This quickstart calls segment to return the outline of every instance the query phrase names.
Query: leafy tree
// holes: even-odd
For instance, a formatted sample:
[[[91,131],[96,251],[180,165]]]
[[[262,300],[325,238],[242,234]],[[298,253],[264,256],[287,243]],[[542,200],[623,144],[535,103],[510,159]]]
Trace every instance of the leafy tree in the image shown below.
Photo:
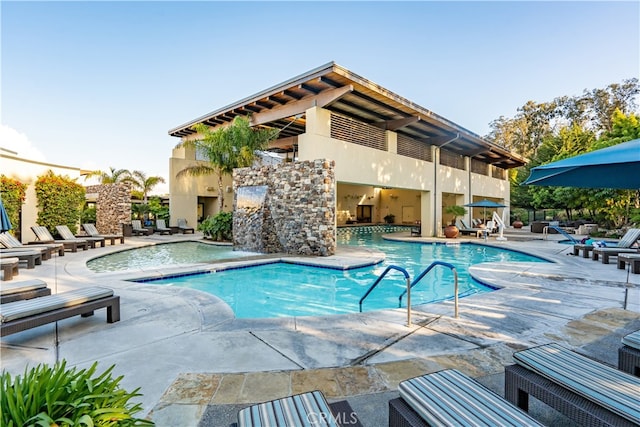
[[[73,233],[77,233],[77,225],[80,219],[85,199],[85,188],[67,176],[62,176],[56,175],[50,170],[38,178],[35,184],[35,189],[39,208],[37,220],[38,224],[46,227],[52,234],[57,234],[54,228],[58,225],[67,225]]]
[[[4,175],[0,175],[0,198],[4,206],[10,221],[13,227],[17,227],[19,220],[21,208],[26,196],[26,191],[27,185],[22,183],[16,179],[10,178]],[[10,232],[14,233],[14,229]]]
[[[203,124],[197,124],[192,127],[199,134],[200,139],[180,142],[177,147],[192,147],[205,155],[209,163],[190,166],[178,172],[177,177],[186,175],[199,176],[217,174],[218,180],[218,195],[219,211],[221,212],[224,206],[223,175],[232,175],[233,169],[252,165],[256,157],[256,152],[267,148],[269,142],[277,137],[279,131],[275,129],[255,129],[251,127],[249,118],[238,116],[227,126],[213,129]]]
[[[155,187],[159,184],[165,182],[164,178],[160,176],[147,176],[143,171],[135,170],[124,180],[132,183],[134,190],[134,192],[138,192],[141,197],[140,197],[143,201],[143,203],[147,203],[148,193]]]

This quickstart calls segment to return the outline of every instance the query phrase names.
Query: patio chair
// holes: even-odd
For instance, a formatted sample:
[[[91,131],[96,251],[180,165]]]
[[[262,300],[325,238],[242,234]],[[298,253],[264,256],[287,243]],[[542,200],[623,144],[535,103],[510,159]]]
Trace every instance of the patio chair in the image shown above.
[[[595,247],[592,252],[592,260],[597,261],[600,256],[602,257],[602,264],[609,264],[609,257],[616,256],[621,253],[638,253],[637,242],[640,237],[640,229],[630,228],[625,234],[619,242],[611,246],[599,247]]]
[[[186,219],[182,218],[178,218],[177,221],[177,225],[180,232],[184,234],[189,233],[193,234],[194,232],[194,228],[192,227],[187,226],[187,222]]]
[[[65,250],[68,249],[73,252],[77,252],[78,248],[81,248],[86,251],[89,247],[89,242],[85,240],[80,239],[68,240],[57,240],[53,238],[53,237],[47,228],[43,226],[30,226],[35,235],[39,243],[60,243],[64,245]]]
[[[37,250],[18,250],[14,251],[8,250],[4,250],[0,252],[0,259],[13,258],[18,258],[19,261],[24,261],[27,265],[27,269],[33,269],[37,265],[42,265],[42,255],[41,251]]]
[[[120,320],[120,309],[119,296],[114,295],[113,289],[98,287],[88,287],[67,292],[21,301],[16,301],[2,305],[2,310],[0,314],[0,336],[8,335],[78,315],[85,317],[92,316],[95,309],[107,308],[107,323],[113,323]]]
[[[4,284],[0,285],[0,304],[10,303],[15,301],[26,300],[51,294],[51,290],[47,286],[46,282],[38,279],[32,279],[34,280],[29,280],[14,282],[10,284]]]
[[[158,219],[157,218],[156,223],[155,231],[160,233],[161,235],[164,234],[173,234],[173,230],[171,228],[167,227],[164,219]]]
[[[70,241],[79,240],[83,240],[88,242],[91,248],[95,248],[97,243],[101,247],[105,247],[105,239],[102,237],[97,237],[85,236],[81,238],[76,237],[70,230],[67,225],[57,225],[56,229],[59,235],[65,240]]]
[[[123,234],[100,234],[95,225],[89,223],[85,224],[82,224],[82,227],[89,237],[100,237],[106,239],[104,241],[109,240],[111,245],[114,245],[116,240],[120,239],[120,243],[124,244],[125,242]]]
[[[524,410],[528,411],[528,396],[532,396],[562,413],[577,423],[585,425],[597,425],[636,426],[640,425],[640,407],[638,398],[640,389],[640,378],[634,376],[586,357],[557,344],[552,343],[516,352],[513,356],[516,364],[505,367],[505,398]]]
[[[143,227],[142,224],[141,220],[133,220],[131,221],[132,227],[132,232],[137,236],[143,235],[147,236],[153,234],[153,230]]]
[[[636,377],[640,377],[640,330],[636,331],[624,336],[621,341],[622,345],[618,350],[618,369],[636,376]]]
[[[340,401],[333,404],[328,403],[321,391],[311,391],[250,406],[239,411],[237,427],[268,427],[309,426],[319,427],[330,426],[347,426],[362,427],[355,413],[346,400]]]
[[[389,401],[389,427],[443,425],[460,426],[464,425],[483,426],[541,426],[541,424],[494,392],[462,373],[454,369],[448,369],[407,380],[400,383],[398,389],[401,397]]]
[[[43,250],[43,259],[50,259],[56,252],[60,256],[64,256],[64,245],[60,243],[38,244],[32,244],[24,245],[15,237],[8,233],[0,233],[0,245],[7,249],[20,249],[24,250],[39,249],[46,249],[46,256]]]
[[[14,275],[19,275],[19,259],[14,257],[9,257],[7,258],[0,258],[0,268],[3,274],[2,280],[7,281],[12,280]]]

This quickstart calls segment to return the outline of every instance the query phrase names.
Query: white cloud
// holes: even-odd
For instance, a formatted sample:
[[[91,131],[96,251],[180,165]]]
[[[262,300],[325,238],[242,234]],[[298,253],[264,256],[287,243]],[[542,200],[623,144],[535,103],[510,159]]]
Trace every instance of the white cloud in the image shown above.
[[[46,161],[44,154],[31,143],[26,135],[6,125],[2,124],[0,126],[0,148],[15,152],[19,157],[30,160],[42,161]]]

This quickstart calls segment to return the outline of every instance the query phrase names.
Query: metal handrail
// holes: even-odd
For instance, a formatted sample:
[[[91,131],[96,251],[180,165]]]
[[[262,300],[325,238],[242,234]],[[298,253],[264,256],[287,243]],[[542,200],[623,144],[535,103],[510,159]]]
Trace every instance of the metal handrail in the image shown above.
[[[410,282],[410,276],[406,269],[393,265],[389,265],[370,287],[363,296],[360,300],[359,303],[360,312],[362,312],[362,304],[363,302],[371,292],[378,284],[387,273],[391,270],[395,270],[400,271],[404,275],[407,282],[407,289],[409,288]]]
[[[411,319],[410,315],[411,307],[411,289],[428,273],[436,266],[438,265],[447,267],[452,270],[454,277],[454,303],[455,317],[458,318],[459,317],[458,308],[458,276],[456,268],[453,264],[441,261],[434,261],[422,272],[415,278],[411,284],[407,286],[407,290],[404,291],[399,297],[399,308],[401,307],[402,299],[405,294],[407,295],[408,326],[411,326]]]

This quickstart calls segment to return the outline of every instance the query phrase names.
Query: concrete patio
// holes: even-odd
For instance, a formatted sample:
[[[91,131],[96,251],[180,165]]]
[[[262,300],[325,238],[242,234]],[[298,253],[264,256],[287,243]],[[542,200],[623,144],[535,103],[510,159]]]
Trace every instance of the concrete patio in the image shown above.
[[[414,307],[411,327],[406,326],[406,310],[389,310],[322,318],[235,319],[229,307],[214,296],[183,288],[163,287],[125,281],[133,277],[168,274],[179,270],[211,268],[209,264],[98,274],[87,269],[86,260],[118,250],[158,242],[199,239],[201,234],[128,238],[126,244],[71,253],[50,260],[31,270],[22,269],[14,281],[35,278],[44,279],[55,293],[94,284],[113,288],[121,298],[121,322],[107,324],[103,309],[90,318],[73,318],[58,322],[58,332],[53,324],[1,338],[1,369],[20,375],[26,366],[66,359],[70,365],[86,367],[98,360],[102,369],[116,363],[115,374],[125,376],[122,384],[127,390],[141,387],[143,412],[159,426],[227,426],[235,420],[237,410],[249,404],[320,388],[330,401],[347,399],[365,426],[386,425],[386,402],[397,395],[397,384],[404,379],[453,366],[502,394],[504,365],[512,363],[511,353],[527,347],[554,341],[615,366],[618,348],[622,335],[640,328],[640,277],[610,265],[568,255],[572,246],[558,243],[559,236],[549,236],[549,241],[521,231],[502,243],[490,238],[487,244],[528,252],[549,259],[554,263],[519,263],[479,264],[470,269],[476,279],[503,288],[497,291],[460,299],[460,316],[456,320],[452,301]],[[336,256],[322,260],[341,265],[358,265],[381,255],[369,249],[340,248]],[[530,412],[545,424],[570,425],[566,419],[540,405],[533,405]],[[406,235],[401,238],[430,241]],[[459,241],[484,242],[474,238]],[[623,309],[627,289],[627,310]]]

